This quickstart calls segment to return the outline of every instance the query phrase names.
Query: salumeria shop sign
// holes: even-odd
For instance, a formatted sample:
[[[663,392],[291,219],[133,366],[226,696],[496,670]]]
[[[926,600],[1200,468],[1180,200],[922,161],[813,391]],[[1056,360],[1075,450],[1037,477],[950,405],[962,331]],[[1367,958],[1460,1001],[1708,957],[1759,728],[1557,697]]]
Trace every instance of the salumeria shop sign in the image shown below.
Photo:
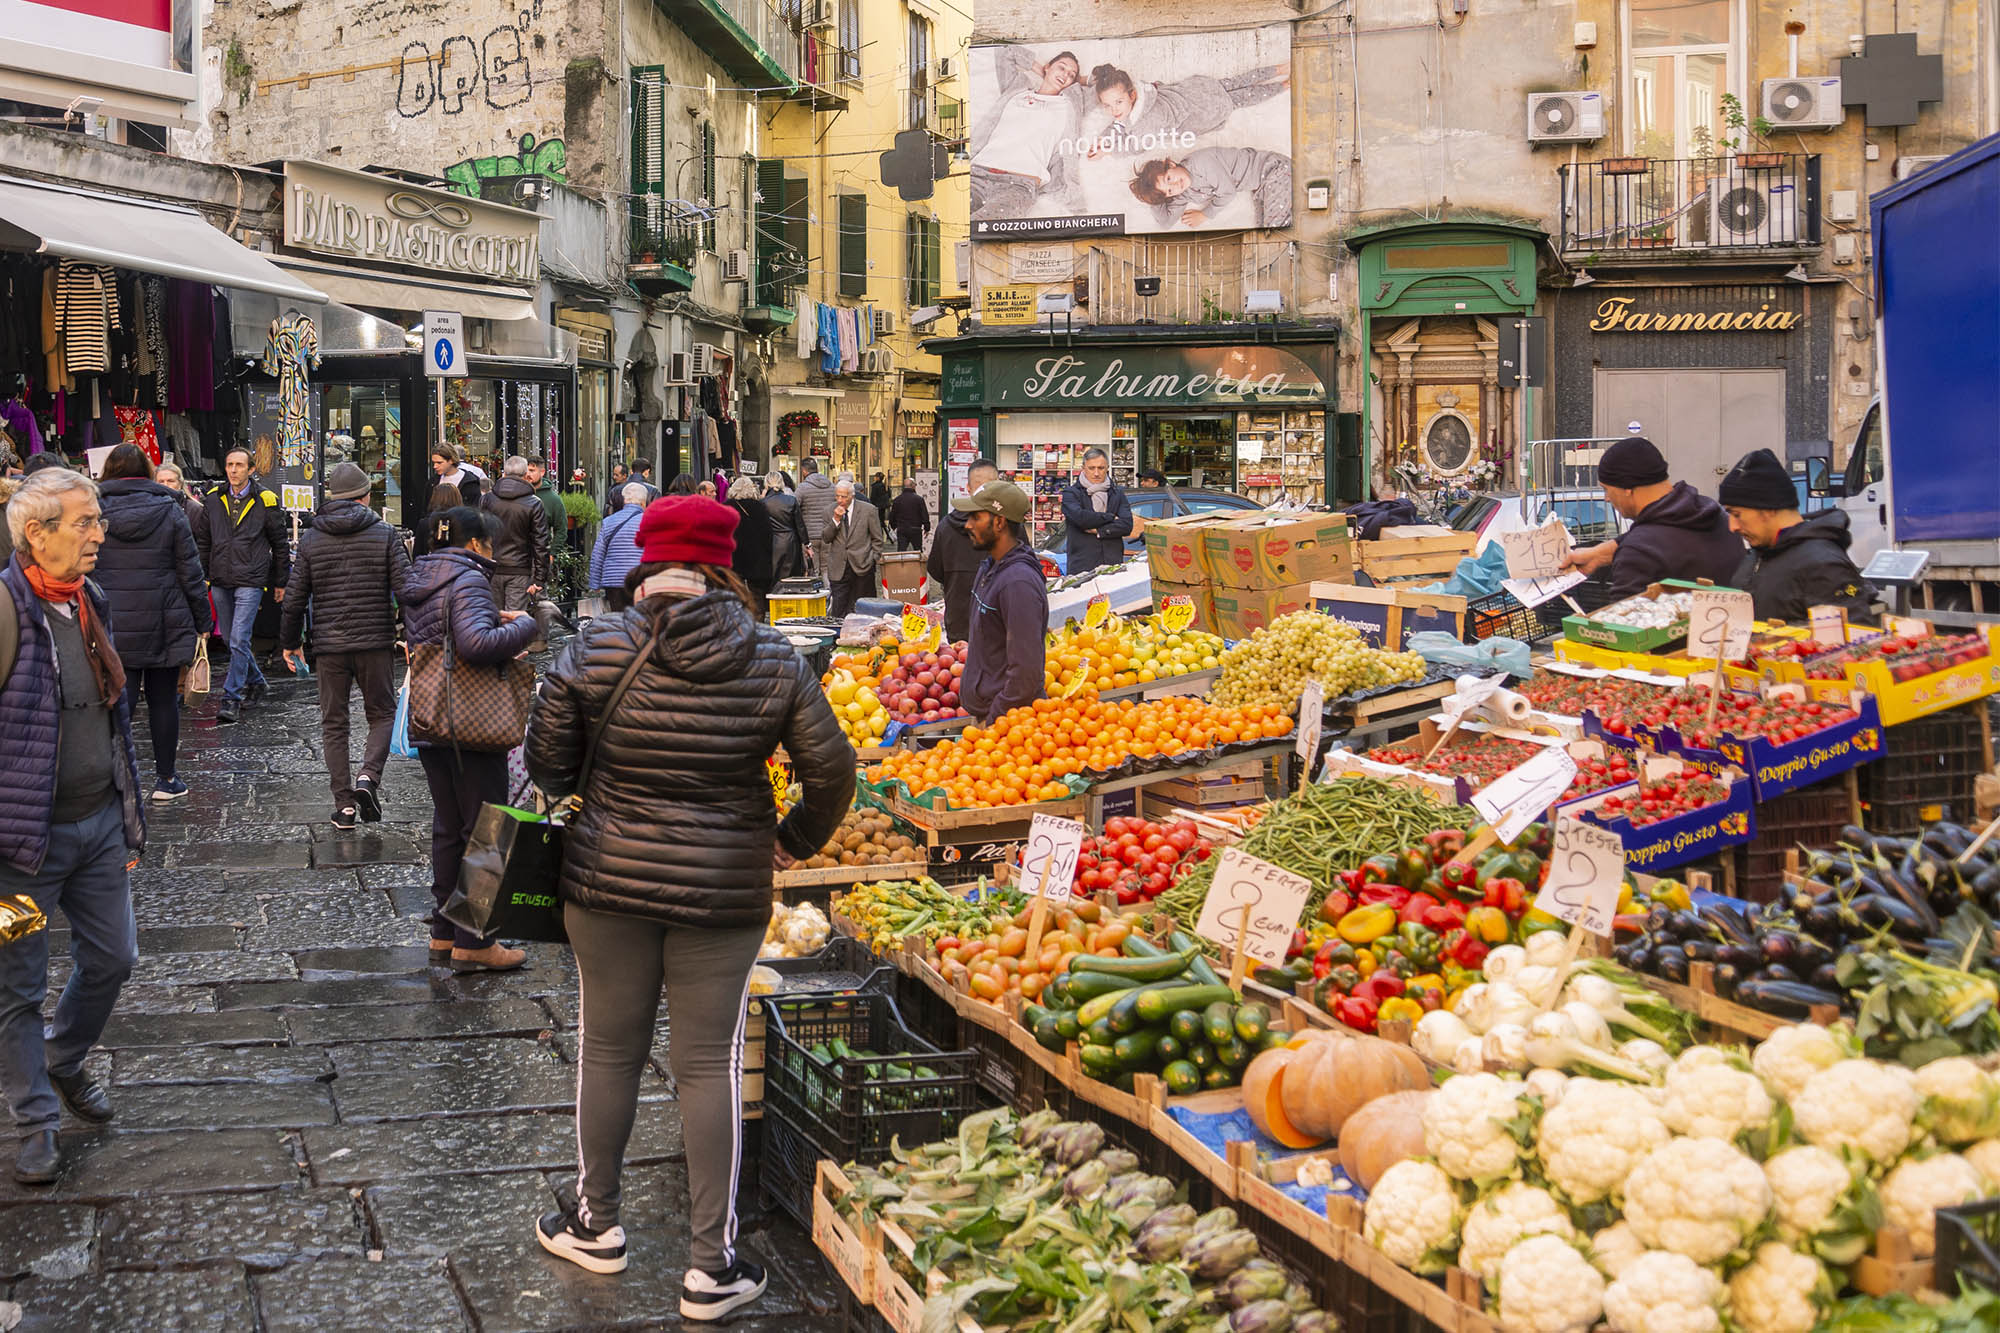
[[[286,245],[311,252],[371,263],[404,265],[454,275],[533,286],[539,279],[540,215],[367,173],[290,160],[285,165],[284,217]]]
[[[1002,351],[987,356],[988,400],[995,405],[1056,406],[1316,403],[1324,400],[1324,387],[1318,375],[1295,354],[1273,346],[1161,346],[1121,349]]]

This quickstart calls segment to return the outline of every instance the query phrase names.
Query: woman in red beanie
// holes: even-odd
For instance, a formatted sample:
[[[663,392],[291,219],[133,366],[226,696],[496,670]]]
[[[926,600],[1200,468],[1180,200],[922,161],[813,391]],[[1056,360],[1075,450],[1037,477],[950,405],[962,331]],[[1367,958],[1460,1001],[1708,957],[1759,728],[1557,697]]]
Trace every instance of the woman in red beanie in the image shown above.
[[[731,571],[737,510],[697,494],[653,500],[637,529],[642,562],[628,577],[632,608],[589,621],[545,678],[528,728],[526,750],[532,778],[552,797],[580,796],[581,808],[569,821],[560,891],[579,971],[581,1048],[576,1122],[581,1170],[573,1205],[539,1219],[537,1235],[544,1248],[593,1272],[621,1272],[626,1263],[619,1180],[664,981],[671,1020],[670,1057],[687,1143],[692,1265],[685,1274],[680,1313],[691,1320],[720,1319],[764,1291],[764,1271],[735,1252],[742,1035],[749,979],[770,915],[772,870],[822,847],[852,803],[855,759],[816,678],[780,632],[754,621],[752,595]],[[781,821],[776,816],[765,762],[782,743],[804,796]],[[586,781],[579,776],[593,734],[596,748]],[[610,696],[630,680],[614,709]]]

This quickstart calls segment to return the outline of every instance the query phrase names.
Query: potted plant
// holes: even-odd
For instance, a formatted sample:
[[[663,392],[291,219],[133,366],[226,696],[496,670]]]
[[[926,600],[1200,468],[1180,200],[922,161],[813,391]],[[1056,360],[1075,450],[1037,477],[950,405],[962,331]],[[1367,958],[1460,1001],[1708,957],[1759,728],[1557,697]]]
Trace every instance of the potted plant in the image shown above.
[[[1600,168],[1605,175],[1617,176],[1640,175],[1647,174],[1652,168],[1651,160],[1642,156],[1605,158],[1600,163]]]
[[[1747,121],[1742,103],[1733,93],[1723,93],[1720,100],[1725,126],[1730,136],[1721,142],[1735,154],[1734,163],[1739,171],[1775,170],[1784,167],[1786,154],[1769,150],[1765,138],[1773,128],[1771,122],[1761,116]],[[1743,140],[1746,135],[1764,146],[1757,151],[1744,151]]]

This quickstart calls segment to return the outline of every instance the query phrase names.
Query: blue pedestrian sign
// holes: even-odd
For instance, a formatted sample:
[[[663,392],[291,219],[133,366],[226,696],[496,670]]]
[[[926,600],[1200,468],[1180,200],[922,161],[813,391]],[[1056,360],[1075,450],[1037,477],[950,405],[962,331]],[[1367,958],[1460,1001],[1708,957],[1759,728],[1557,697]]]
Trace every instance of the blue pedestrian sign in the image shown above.
[[[462,377],[467,374],[463,354],[463,316],[460,312],[424,311],[422,319],[424,367],[426,375],[433,378]]]

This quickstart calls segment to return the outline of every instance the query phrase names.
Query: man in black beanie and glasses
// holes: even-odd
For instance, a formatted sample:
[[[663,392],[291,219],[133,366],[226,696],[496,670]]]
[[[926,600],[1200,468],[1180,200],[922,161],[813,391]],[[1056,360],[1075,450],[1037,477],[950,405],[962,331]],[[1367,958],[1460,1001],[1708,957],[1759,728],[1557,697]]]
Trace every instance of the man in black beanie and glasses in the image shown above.
[[[1721,481],[1718,493],[1732,531],[1742,534],[1751,548],[1730,580],[1731,586],[1751,592],[1756,618],[1801,623],[1807,621],[1813,605],[1841,605],[1851,617],[1870,616],[1875,595],[1847,553],[1851,539],[1848,513],[1835,507],[1802,517],[1794,482],[1772,450],[1760,449],[1744,456]]]
[[[1648,439],[1634,436],[1617,442],[1605,450],[1598,466],[1598,479],[1611,506],[1632,525],[1618,539],[1572,551],[1564,566],[1594,576],[1609,567],[1607,602],[1628,597],[1663,579],[1708,580],[1727,587],[1745,553],[1721,507],[1684,482],[1670,482],[1666,460]]]

